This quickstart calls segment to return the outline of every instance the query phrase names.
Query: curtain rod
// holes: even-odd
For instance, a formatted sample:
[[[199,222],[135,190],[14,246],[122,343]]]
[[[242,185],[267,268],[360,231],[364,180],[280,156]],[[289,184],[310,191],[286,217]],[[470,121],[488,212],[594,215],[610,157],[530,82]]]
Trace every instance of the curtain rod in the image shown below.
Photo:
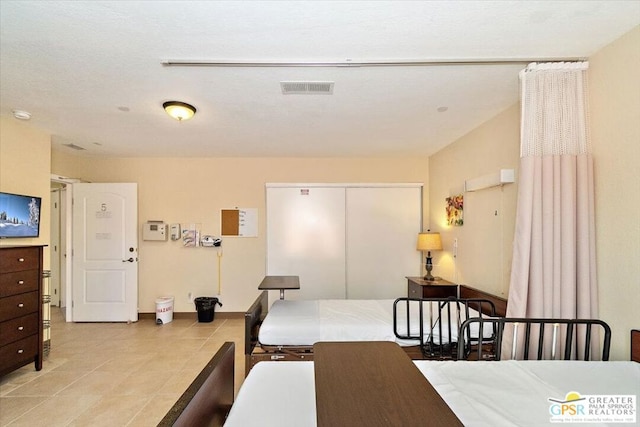
[[[587,59],[580,57],[564,57],[562,58],[494,58],[440,59],[418,60],[407,60],[353,61],[349,60],[336,62],[297,62],[275,61],[230,61],[208,60],[190,60],[170,59],[161,61],[162,66],[205,67],[394,67],[417,66],[484,65],[495,65],[528,64],[534,62],[566,62],[583,61]]]

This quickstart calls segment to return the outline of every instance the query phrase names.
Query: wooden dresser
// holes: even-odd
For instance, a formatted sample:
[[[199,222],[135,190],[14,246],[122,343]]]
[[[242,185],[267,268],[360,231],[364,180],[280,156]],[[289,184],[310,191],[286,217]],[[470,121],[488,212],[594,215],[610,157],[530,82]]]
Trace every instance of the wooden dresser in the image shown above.
[[[0,376],[4,375],[34,361],[36,371],[42,370],[43,352],[42,284],[43,256],[43,246],[0,246]]]

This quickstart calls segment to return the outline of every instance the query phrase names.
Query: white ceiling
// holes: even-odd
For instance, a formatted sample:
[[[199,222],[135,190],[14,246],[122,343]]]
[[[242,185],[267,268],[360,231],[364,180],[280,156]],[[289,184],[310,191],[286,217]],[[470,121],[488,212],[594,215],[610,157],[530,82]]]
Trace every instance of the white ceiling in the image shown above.
[[[376,67],[163,67],[162,60],[263,61],[294,62],[315,61],[407,61],[440,59],[557,58],[587,57],[640,23],[640,1],[316,1],[213,2],[206,1],[0,1],[0,114],[10,116],[15,108],[32,113],[29,125],[51,133],[54,149],[72,150],[62,145],[72,143],[87,150],[72,152],[91,156],[200,157],[308,157],[382,157],[430,155],[518,101],[518,72],[525,64],[495,65]],[[335,81],[333,95],[282,95],[279,81]],[[192,120],[180,123],[168,117],[160,105],[169,99],[191,103],[199,109]]]

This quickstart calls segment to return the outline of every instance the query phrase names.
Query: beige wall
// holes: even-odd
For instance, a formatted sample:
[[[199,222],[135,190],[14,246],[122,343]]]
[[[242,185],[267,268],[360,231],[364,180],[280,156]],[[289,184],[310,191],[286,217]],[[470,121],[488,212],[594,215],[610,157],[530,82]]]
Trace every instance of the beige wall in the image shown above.
[[[600,304],[600,317],[611,325],[613,331],[612,340],[613,358],[628,359],[630,350],[629,335],[632,328],[640,328],[640,242],[640,175],[638,171],[640,156],[640,26],[599,51],[590,58],[589,80],[590,88],[591,123],[596,194],[596,228],[597,270]]]
[[[50,138],[48,134],[36,130],[24,123],[10,117],[0,117],[0,191],[42,197],[40,233],[40,238],[1,239],[0,246],[37,244],[48,245],[50,238],[50,169],[51,159]],[[48,268],[49,262],[48,249],[45,249],[45,268]]]
[[[640,26],[591,56],[589,74],[592,135],[596,191],[597,270],[600,302],[600,317],[612,327],[612,359],[624,360],[629,358],[629,333],[632,328],[640,328],[637,311],[640,306],[640,189],[640,175],[637,170],[640,159],[640,35]],[[444,198],[461,191],[464,179],[482,175],[504,167],[517,167],[519,155],[519,108],[514,106],[434,155],[430,159],[430,215],[432,228],[442,232],[445,249],[439,256],[438,273],[446,278],[473,285],[497,294],[508,294],[516,200],[517,184],[475,193],[465,193],[465,223],[463,227],[445,227]],[[452,241],[456,236],[459,240],[458,257],[454,261],[451,255]],[[494,208],[502,207],[502,216],[490,220]]]
[[[496,172],[501,169],[515,169],[517,175],[519,159],[519,105],[514,105],[429,158],[430,182],[430,224],[432,231],[440,231],[443,242],[443,251],[434,254],[434,273],[454,282],[472,285],[497,295],[506,296],[508,292],[517,188],[515,183],[474,192],[464,193],[464,226],[447,226],[446,221],[446,198],[463,193],[464,181]],[[453,256],[453,240],[458,239],[457,257]]]
[[[409,182],[426,183],[428,175],[428,159],[289,159],[285,158],[257,159],[248,158],[96,159],[76,157],[54,152],[53,159],[53,173],[95,182],[138,182],[139,204],[139,227],[148,220],[162,220],[166,223],[200,223],[202,232],[220,236],[220,210],[231,208],[257,208],[259,215],[259,238],[242,238],[224,237],[222,246],[220,298],[224,306],[216,310],[240,312],[245,311],[258,294],[257,287],[264,275],[266,266],[265,214],[265,182]],[[195,311],[194,304],[186,297],[190,291],[195,296],[215,296],[218,289],[218,259],[215,248],[183,248],[180,242],[152,242],[139,240],[139,307],[141,312],[155,312],[155,298],[164,295],[174,295],[176,312]]]

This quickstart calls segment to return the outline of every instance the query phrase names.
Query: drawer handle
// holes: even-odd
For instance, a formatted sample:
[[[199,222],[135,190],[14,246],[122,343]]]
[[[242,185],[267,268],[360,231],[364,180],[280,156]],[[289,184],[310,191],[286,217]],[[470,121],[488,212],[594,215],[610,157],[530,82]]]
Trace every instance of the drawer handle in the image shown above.
[[[24,352],[24,350],[22,349],[20,349],[16,352],[19,354],[25,353]]]
[[[22,326],[20,326],[16,329],[19,331],[23,331],[24,329],[24,327]]]
[[[19,303],[17,306],[17,307],[22,308],[24,307],[24,304],[23,303]]]
[[[20,258],[19,257],[18,262],[23,262],[26,260],[24,258]]]
[[[24,284],[24,280],[20,280],[16,283],[19,285],[23,285]]]

